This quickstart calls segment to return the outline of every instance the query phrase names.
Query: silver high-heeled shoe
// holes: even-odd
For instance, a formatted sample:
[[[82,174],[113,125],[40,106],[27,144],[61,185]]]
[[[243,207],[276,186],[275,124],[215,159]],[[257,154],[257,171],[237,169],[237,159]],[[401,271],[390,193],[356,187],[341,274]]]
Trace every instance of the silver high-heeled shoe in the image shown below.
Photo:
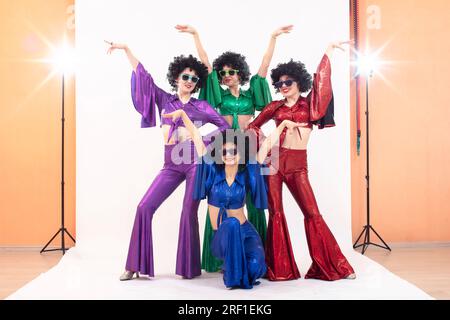
[[[344,279],[347,279],[352,280],[356,279],[356,275],[357,274],[353,273],[349,275]]]
[[[139,278],[139,272],[127,271],[125,271],[120,277],[120,281],[125,281],[134,279],[133,278],[134,274],[136,274],[136,278]]]

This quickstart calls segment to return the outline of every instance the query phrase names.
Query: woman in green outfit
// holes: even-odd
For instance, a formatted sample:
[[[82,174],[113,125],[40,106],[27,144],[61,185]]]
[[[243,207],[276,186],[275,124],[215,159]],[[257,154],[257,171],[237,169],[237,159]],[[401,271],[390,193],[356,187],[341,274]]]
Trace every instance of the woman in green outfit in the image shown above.
[[[277,29],[271,34],[269,45],[265,53],[260,67],[257,73],[250,78],[250,72],[249,67],[243,55],[229,51],[222,54],[211,64],[201,43],[199,35],[194,27],[187,25],[176,25],[176,29],[183,33],[188,33],[193,35],[195,43],[200,59],[208,68],[208,77],[205,85],[200,92],[199,99],[206,100],[214,107],[216,107],[232,128],[245,130],[254,116],[256,110],[261,111],[272,99],[266,77],[275,47],[277,37],[284,33],[289,33],[292,29],[292,25],[285,26]],[[202,268],[208,272],[215,272],[220,270],[221,262],[212,255],[210,248],[211,239],[213,235],[212,227],[207,212],[203,245],[202,262]],[[246,203],[248,216],[248,220],[253,224],[265,243],[267,225],[264,210],[256,209],[248,194]],[[246,84],[250,79],[250,88],[244,91],[241,86]],[[225,85],[227,89],[223,89],[220,85]]]

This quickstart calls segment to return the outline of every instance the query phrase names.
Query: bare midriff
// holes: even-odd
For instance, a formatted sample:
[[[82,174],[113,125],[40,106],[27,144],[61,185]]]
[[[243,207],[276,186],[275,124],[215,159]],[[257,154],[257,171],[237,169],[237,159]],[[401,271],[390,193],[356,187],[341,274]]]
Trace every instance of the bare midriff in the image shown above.
[[[244,213],[244,207],[237,209],[226,209],[227,214],[228,218],[233,217],[239,220],[240,224],[244,224],[247,219]],[[212,226],[213,230],[217,230],[217,218],[220,210],[221,209],[217,207],[209,204],[208,206],[210,219]]]
[[[283,143],[282,147],[284,148],[298,150],[306,150],[310,135],[312,131],[312,128],[299,127],[292,130],[286,130],[286,134]]]
[[[191,140],[191,136],[187,129],[186,128],[181,126],[176,129],[173,133],[171,138],[169,142],[167,142],[168,137],[169,135],[169,131],[171,126],[167,124],[163,124],[161,128],[163,133],[164,143],[167,145],[172,145],[176,143],[176,139],[178,136],[178,142],[183,142],[189,140]]]
[[[238,115],[238,119],[239,127],[241,130],[245,130],[252,119],[253,119],[254,115]],[[231,127],[233,123],[233,116],[231,115],[223,115],[223,117]]]

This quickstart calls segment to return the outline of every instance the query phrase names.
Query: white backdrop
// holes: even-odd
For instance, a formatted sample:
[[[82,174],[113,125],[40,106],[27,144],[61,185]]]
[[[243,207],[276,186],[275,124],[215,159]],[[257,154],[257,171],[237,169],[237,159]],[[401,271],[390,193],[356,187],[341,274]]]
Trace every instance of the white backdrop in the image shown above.
[[[162,88],[170,89],[165,79],[168,64],[174,56],[196,52],[190,35],[176,33],[174,26],[180,22],[197,26],[211,60],[227,49],[246,54],[252,71],[256,72],[272,30],[284,24],[295,24],[292,34],[280,36],[272,66],[292,58],[304,61],[312,73],[330,41],[348,38],[348,0],[287,0],[277,3],[269,0],[251,1],[189,1],[174,0],[162,2],[136,0],[76,0],[76,38],[79,61],[77,81],[77,246],[66,254],[57,266],[41,275],[13,294],[8,299],[305,299],[431,299],[428,295],[371,260],[351,249],[350,212],[349,83],[348,54],[336,52],[332,60],[336,128],[313,131],[309,148],[310,179],[323,215],[357,274],[357,279],[330,282],[302,278],[294,281],[274,282],[265,280],[252,290],[225,290],[220,273],[206,273],[192,280],[182,280],[174,274],[179,219],[184,188],[184,184],[160,207],[155,216],[153,227],[156,278],[122,282],[117,280],[124,267],[136,206],[163,164],[162,136],[159,127],[140,129],[140,116],[134,109],[130,95],[130,66],[122,51],[107,57],[104,39],[127,43]],[[286,188],[283,197],[293,246],[300,272],[304,275],[310,265],[301,212]],[[206,203],[202,202],[199,212],[201,236],[205,219]],[[274,128],[272,123],[263,129],[266,133]]]
[[[189,1],[99,0],[94,1],[78,0],[76,4],[76,32],[77,54],[80,59],[77,70],[76,111],[77,139],[77,251],[86,254],[92,253],[101,256],[117,256],[117,277],[124,267],[136,206],[163,164],[163,142],[160,127],[140,129],[140,116],[133,107],[130,92],[131,68],[124,53],[119,51],[110,56],[106,55],[107,46],[103,40],[126,43],[163,89],[170,90],[166,77],[168,65],[174,56],[181,54],[196,54],[192,36],[178,33],[173,27],[177,24],[191,24],[197,28],[211,61],[221,53],[230,50],[245,54],[253,74],[257,71],[272,31],[281,25],[294,24],[294,32],[279,37],[271,67],[292,58],[303,61],[312,74],[330,41],[348,39],[348,0],[285,0],[280,3],[266,0]],[[351,250],[350,163],[349,128],[349,54],[336,51],[332,61],[336,127],[319,131],[315,129],[310,139],[309,158],[310,179],[322,214],[344,251]],[[153,221],[155,275],[174,274],[179,220],[184,189],[183,183],[158,210]],[[303,275],[310,264],[301,211],[285,187],[283,197],[293,247],[300,270]],[[200,233],[202,238],[207,204],[203,200],[199,210]],[[272,123],[263,128],[266,133],[275,127]],[[210,131],[214,127],[205,127],[203,133]]]

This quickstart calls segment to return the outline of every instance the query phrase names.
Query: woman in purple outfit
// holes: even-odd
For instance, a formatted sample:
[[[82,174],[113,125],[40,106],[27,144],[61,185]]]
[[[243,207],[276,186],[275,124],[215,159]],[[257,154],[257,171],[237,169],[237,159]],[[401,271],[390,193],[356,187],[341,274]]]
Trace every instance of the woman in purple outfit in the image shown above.
[[[199,202],[192,197],[196,172],[195,155],[195,148],[189,133],[180,119],[173,121],[168,118],[161,118],[161,114],[173,112],[178,109],[182,109],[196,126],[201,126],[207,123],[215,124],[219,129],[205,138],[207,144],[213,135],[230,127],[228,123],[205,101],[197,100],[191,96],[203,85],[207,77],[207,67],[191,55],[175,57],[169,67],[167,78],[176,94],[171,94],[158,87],[154,82],[152,76],[148,73],[126,45],[109,42],[110,47],[107,53],[111,53],[117,49],[124,50],[132,66],[133,70],[131,81],[131,94],[135,109],[142,115],[141,122],[141,127],[154,127],[156,123],[156,117],[159,116],[164,140],[165,158],[163,167],[152,183],[137,207],[136,217],[132,231],[125,271],[119,280],[131,280],[135,273],[138,278],[139,273],[154,277],[152,234],[152,218],[158,208],[182,182],[186,179],[186,186],[180,221],[176,269],[176,274],[186,278],[192,278],[201,275],[200,258],[200,248],[197,213]]]

